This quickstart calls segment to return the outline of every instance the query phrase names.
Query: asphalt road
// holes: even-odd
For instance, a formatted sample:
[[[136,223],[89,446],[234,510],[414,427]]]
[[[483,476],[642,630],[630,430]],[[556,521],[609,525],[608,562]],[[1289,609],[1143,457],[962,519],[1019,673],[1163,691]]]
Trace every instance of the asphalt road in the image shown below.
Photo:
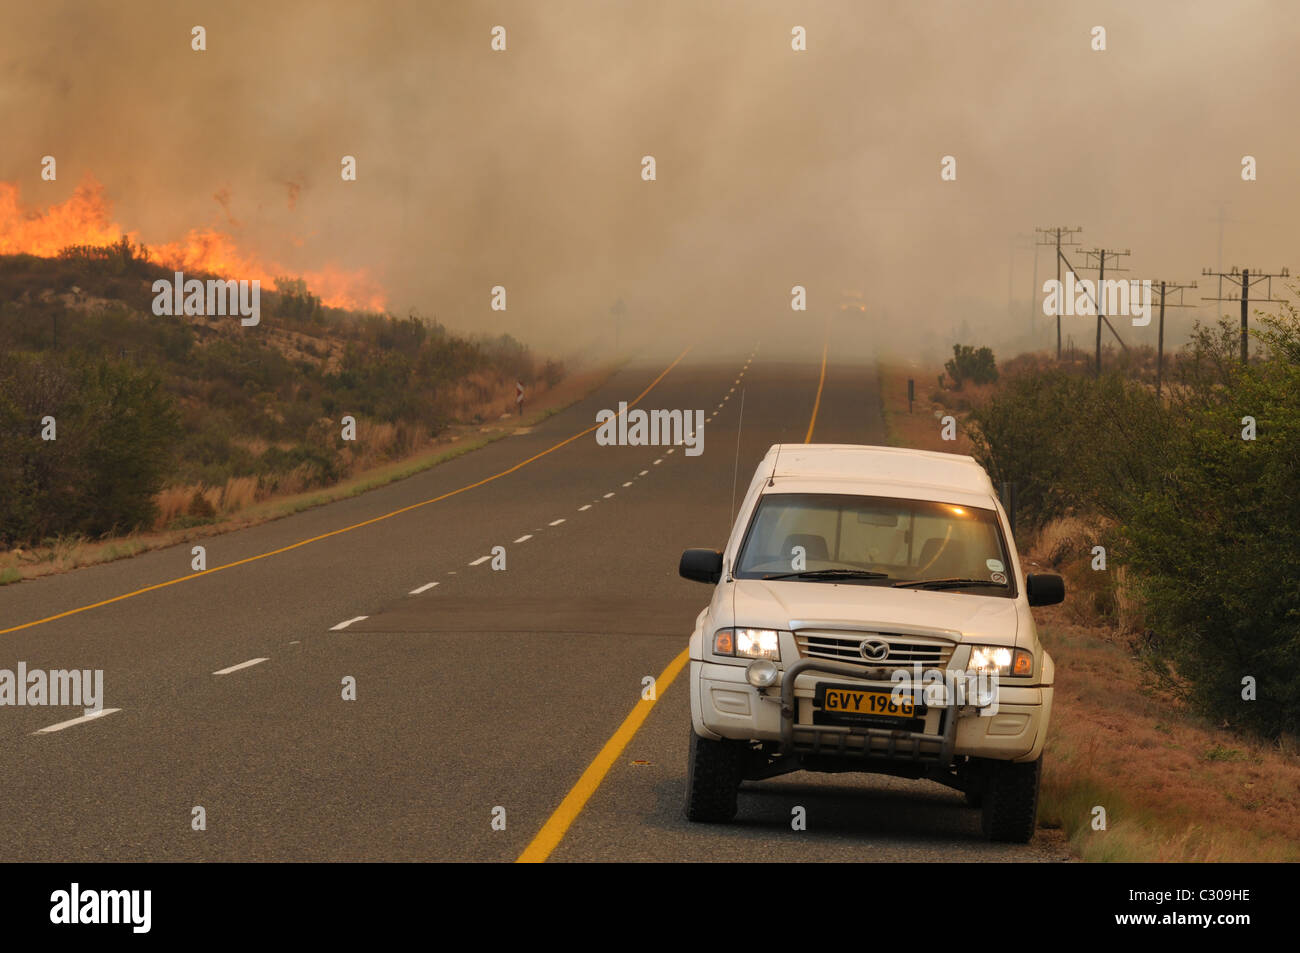
[[[819,353],[744,341],[730,358],[693,355],[626,367],[588,398],[544,423],[390,487],[206,542],[208,573],[192,573],[189,546],[0,588],[0,669],[104,669],[105,707],[119,710],[51,732],[40,730],[79,716],[81,709],[0,706],[0,860],[516,860],[528,847],[638,703],[645,676],[659,676],[679,654],[709,591],[675,574],[683,547],[722,544],[729,526],[737,458],[740,494],[768,445],[805,439],[823,372]],[[1040,838],[1027,847],[986,844],[960,795],[928,781],[801,774],[744,787],[735,825],[689,825],[681,816],[689,719],[685,672],[659,687],[659,700],[546,855],[553,860],[1056,860],[1062,851]],[[812,438],[818,442],[881,443],[883,436],[875,364],[849,360],[831,348]],[[599,446],[593,432],[558,446],[654,383],[638,407],[706,411],[704,453],[691,457],[679,448]],[[792,807],[807,809],[807,831],[791,830]],[[482,559],[503,546],[505,570]],[[193,830],[195,807],[204,808],[206,830]],[[343,700],[347,678],[355,679],[356,701]],[[86,605],[93,608],[21,627]]]

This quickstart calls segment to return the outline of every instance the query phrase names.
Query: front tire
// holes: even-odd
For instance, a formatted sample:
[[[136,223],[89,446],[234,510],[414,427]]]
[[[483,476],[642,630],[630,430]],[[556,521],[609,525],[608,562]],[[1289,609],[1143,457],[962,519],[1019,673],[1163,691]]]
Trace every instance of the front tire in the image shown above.
[[[989,764],[982,804],[982,826],[985,837],[992,841],[1019,843],[1028,843],[1035,834],[1042,761],[1041,757],[1033,762],[993,762]]]
[[[737,794],[742,777],[746,746],[741,742],[726,740],[717,741],[699,737],[692,729],[689,748],[685,811],[686,818],[693,822],[727,822],[733,819],[737,811]]]

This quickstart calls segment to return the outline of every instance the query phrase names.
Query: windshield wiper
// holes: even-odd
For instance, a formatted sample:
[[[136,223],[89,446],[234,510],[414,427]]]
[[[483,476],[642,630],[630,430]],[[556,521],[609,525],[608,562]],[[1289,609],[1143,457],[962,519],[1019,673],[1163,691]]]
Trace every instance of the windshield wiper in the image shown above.
[[[910,588],[940,589],[974,587],[987,587],[1008,588],[1008,583],[989,580],[962,578],[944,578],[942,579],[919,580],[895,583],[893,587],[898,588]]]
[[[831,569],[816,570],[763,575],[763,579],[768,580],[798,578],[817,579],[822,578],[831,579],[835,578],[854,579],[881,579],[890,578],[887,573],[863,570],[837,568]]]

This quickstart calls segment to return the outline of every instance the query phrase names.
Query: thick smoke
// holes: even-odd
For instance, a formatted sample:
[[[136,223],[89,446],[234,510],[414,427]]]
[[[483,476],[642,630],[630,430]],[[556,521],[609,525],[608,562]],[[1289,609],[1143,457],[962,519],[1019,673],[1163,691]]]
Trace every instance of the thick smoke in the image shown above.
[[[1034,281],[1034,225],[1084,225],[1083,245],[1132,249],[1129,277],[1188,280],[1221,263],[1275,268],[1296,263],[1297,131],[1289,116],[1299,13],[1291,2],[1002,3],[704,2],[698,0],[450,3],[9,3],[3,15],[0,179],[20,184],[26,202],[62,201],[87,172],[104,183],[118,220],[150,241],[171,241],[195,226],[219,226],[269,257],[306,271],[328,263],[375,272],[398,314],[411,309],[459,329],[511,333],[545,350],[575,353],[652,343],[665,349],[780,336],[819,351],[824,320],[854,321],[852,338],[916,357],[939,353],[955,339],[1045,345],[1055,340]],[[1170,336],[1215,310],[1178,311]],[[40,182],[39,158],[57,156],[59,181]],[[808,287],[809,311],[789,311],[792,285]],[[861,292],[866,312],[841,312],[842,292]],[[342,155],[357,156],[358,182],[339,180]],[[1256,156],[1260,180],[1241,182],[1241,156]],[[957,182],[939,181],[941,156],[957,157]],[[489,310],[491,286],[507,287],[508,311]],[[1051,253],[1038,251],[1037,281],[1055,275]],[[1152,343],[1155,330],[1120,327],[1129,342]],[[508,52],[491,52],[490,29],[506,27]],[[657,158],[657,182],[641,181],[641,156]],[[193,25],[207,28],[207,52],[189,49]],[[794,26],[807,29],[807,52],[790,50]],[[1108,50],[1091,50],[1092,27],[1105,26]],[[1078,318],[1066,331],[1086,344],[1091,324]]]

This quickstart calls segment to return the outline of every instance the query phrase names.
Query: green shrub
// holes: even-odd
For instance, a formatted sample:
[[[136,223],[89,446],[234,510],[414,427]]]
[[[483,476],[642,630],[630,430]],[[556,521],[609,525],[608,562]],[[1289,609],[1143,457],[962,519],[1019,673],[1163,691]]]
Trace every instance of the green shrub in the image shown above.
[[[953,382],[954,389],[961,390],[967,380],[978,385],[992,383],[998,379],[998,373],[993,352],[987,346],[976,349],[970,346],[957,344],[953,346],[954,356],[945,363],[945,370]]]
[[[96,536],[149,524],[155,513],[154,498],[171,469],[173,444],[179,432],[178,416],[156,373],[106,358],[82,362],[55,354],[37,356],[9,354],[0,373],[0,441],[6,449],[0,469],[0,542],[33,542],[51,536],[74,533]],[[55,419],[56,440],[41,439],[42,421],[47,415]]]
[[[1056,370],[1032,370],[1008,379],[998,393],[971,414],[967,423],[976,455],[996,481],[1015,481],[1020,519],[1033,528],[1068,513],[1101,515],[1115,526],[1107,541],[1109,563],[1128,565],[1149,628],[1139,648],[1156,676],[1204,715],[1272,737],[1300,730],[1300,487],[1300,317],[1289,305],[1281,316],[1265,319],[1259,333],[1267,356],[1243,368],[1238,361],[1236,331],[1229,323],[1199,329],[1171,375],[1167,403],[1158,400],[1149,386],[1113,374],[1096,379]],[[1256,439],[1242,439],[1245,417],[1256,420]],[[1242,698],[1247,680],[1253,680],[1255,700]]]

